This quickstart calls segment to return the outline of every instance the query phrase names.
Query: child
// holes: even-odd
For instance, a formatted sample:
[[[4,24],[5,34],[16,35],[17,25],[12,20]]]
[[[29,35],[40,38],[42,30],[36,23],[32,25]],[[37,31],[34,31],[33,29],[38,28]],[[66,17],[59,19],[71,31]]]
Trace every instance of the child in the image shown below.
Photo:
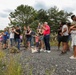
[[[2,39],[3,41],[2,37],[2,33],[0,33],[0,49],[2,49]]]
[[[35,39],[36,45],[36,49],[39,53],[40,52],[39,48],[40,40],[39,34],[36,34]]]
[[[22,44],[22,33],[20,36],[20,41]]]
[[[33,54],[34,53],[39,52],[40,54],[39,45],[39,35],[37,34],[33,37],[35,37],[35,41],[36,47],[32,46],[31,49]]]

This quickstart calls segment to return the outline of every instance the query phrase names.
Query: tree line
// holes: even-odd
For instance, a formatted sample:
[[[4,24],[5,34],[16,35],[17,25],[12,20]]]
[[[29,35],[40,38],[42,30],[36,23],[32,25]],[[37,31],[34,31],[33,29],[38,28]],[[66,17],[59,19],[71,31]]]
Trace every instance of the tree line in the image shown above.
[[[65,21],[69,22],[68,17],[72,15],[72,12],[67,12],[63,10],[59,10],[56,6],[50,8],[46,10],[42,9],[38,10],[36,10],[31,6],[25,5],[21,5],[17,7],[14,11],[9,14],[10,18],[10,21],[9,26],[13,26],[17,25],[21,26],[21,29],[25,24],[26,26],[30,25],[30,27],[34,30],[36,30],[37,26],[39,22],[42,23],[46,21],[47,21],[51,28],[51,32],[57,32],[57,27],[58,29],[59,24],[61,21]]]

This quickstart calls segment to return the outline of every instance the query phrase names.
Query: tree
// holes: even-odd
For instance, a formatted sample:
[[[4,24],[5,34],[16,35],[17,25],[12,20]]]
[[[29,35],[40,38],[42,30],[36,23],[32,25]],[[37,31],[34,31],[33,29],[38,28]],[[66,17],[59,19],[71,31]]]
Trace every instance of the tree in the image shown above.
[[[70,20],[67,19],[69,18],[67,17],[72,15],[71,11],[70,13],[64,12],[64,10],[59,10],[55,5],[53,8],[52,6],[49,10],[48,8],[48,15],[49,17],[48,22],[51,27],[51,29],[53,32],[57,32],[57,28],[58,28],[60,22],[63,21],[65,22]]]
[[[33,7],[26,5],[21,5],[17,7],[14,12],[11,12],[10,15],[11,18],[14,18],[12,22],[11,23],[11,24],[16,25],[21,25],[22,26],[27,25],[33,22],[31,21],[34,21],[34,16],[36,11],[35,11]]]
[[[21,5],[17,7],[14,12],[12,12],[9,14],[12,19],[13,17],[13,20],[11,20],[9,25],[19,25],[23,27],[24,25],[28,26],[26,25],[30,25],[35,31],[38,23],[38,22],[42,22],[42,23],[46,21],[47,21],[51,28],[52,33],[53,32],[57,32],[57,28],[58,28],[60,22],[63,21],[69,21],[68,18],[68,17],[72,15],[72,14],[70,11],[69,13],[64,11],[65,10],[59,10],[56,6],[49,8],[51,9],[46,10],[42,9],[38,10],[38,11],[33,8],[33,7],[26,5]]]
[[[38,20],[41,22],[49,21],[48,20],[48,18],[47,11],[43,9],[40,9],[37,13],[37,17],[36,15],[37,19]]]

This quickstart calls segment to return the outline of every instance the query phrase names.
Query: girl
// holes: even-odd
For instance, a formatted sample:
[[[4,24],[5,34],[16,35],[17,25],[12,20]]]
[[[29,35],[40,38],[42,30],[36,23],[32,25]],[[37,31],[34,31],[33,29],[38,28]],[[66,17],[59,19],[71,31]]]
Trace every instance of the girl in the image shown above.
[[[0,49],[2,49],[2,39],[3,41],[2,37],[2,33],[0,33]]]
[[[39,34],[36,34],[35,38],[36,48],[37,51],[40,52],[39,48],[40,40]]]

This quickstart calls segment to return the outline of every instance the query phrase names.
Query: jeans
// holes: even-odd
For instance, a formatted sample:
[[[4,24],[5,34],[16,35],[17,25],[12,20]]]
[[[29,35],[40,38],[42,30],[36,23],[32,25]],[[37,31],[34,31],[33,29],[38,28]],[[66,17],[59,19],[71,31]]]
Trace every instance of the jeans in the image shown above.
[[[14,39],[12,38],[10,38],[10,45],[13,46],[14,46]]]
[[[46,50],[50,50],[50,42],[49,44],[50,40],[50,35],[45,35],[44,37],[44,41],[46,48]]]
[[[16,45],[19,50],[20,50],[20,39],[16,39]]]
[[[31,46],[34,46],[34,42],[35,38],[33,36],[31,39]]]

